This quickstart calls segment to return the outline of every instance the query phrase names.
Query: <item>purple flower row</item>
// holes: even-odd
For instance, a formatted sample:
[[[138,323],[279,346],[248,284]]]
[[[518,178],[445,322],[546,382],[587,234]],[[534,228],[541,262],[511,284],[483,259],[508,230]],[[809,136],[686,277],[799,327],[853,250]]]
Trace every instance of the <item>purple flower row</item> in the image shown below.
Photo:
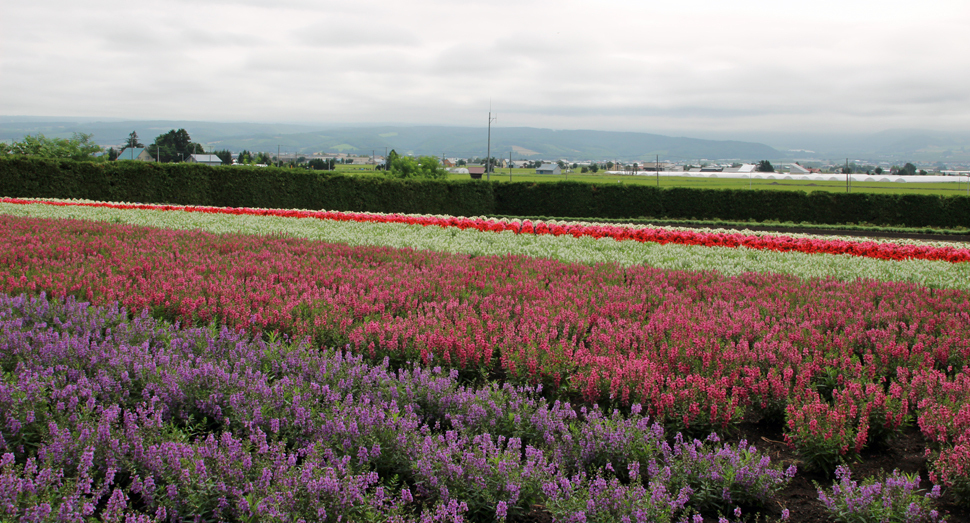
[[[932,501],[941,496],[940,487],[936,486],[928,493],[921,492],[919,488],[919,477],[902,474],[897,471],[880,480],[870,478],[860,483],[851,479],[851,472],[846,466],[838,466],[835,471],[836,481],[830,490],[818,489],[819,498],[836,521],[845,522],[860,522],[875,521],[891,523],[934,523],[946,520],[932,506]]]
[[[386,361],[376,365],[343,351],[321,350],[302,342],[254,339],[223,327],[183,329],[113,307],[96,308],[73,300],[0,296],[0,518],[24,521],[84,521],[92,517],[105,521],[488,521],[512,519],[542,505],[559,521],[682,521],[693,516],[764,504],[793,477],[794,468],[782,471],[752,446],[724,444],[713,436],[702,442],[669,436],[635,407],[629,415],[544,400],[538,388],[490,385],[478,388],[461,385],[456,372],[415,366],[393,370]]]

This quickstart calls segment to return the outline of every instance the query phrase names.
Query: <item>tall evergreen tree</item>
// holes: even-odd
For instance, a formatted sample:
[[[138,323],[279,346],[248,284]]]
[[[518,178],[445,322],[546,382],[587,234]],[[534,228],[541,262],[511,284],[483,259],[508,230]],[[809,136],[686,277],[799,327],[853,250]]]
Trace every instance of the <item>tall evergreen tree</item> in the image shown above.
[[[132,131],[129,136],[123,150],[127,148],[143,148],[144,144],[140,142],[136,131]]]

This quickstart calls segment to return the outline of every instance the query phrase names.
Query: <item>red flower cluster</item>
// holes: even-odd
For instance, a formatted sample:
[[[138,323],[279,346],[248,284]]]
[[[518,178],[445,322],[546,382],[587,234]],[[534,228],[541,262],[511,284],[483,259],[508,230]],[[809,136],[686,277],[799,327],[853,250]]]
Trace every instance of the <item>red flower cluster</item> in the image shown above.
[[[512,231],[518,234],[528,234],[603,238],[608,237],[619,241],[626,240],[712,247],[744,248],[785,252],[819,253],[854,256],[888,260],[902,260],[911,259],[955,262],[970,262],[970,249],[947,246],[909,245],[863,241],[805,238],[770,235],[759,236],[736,233],[723,233],[655,228],[639,228],[610,225],[552,224],[526,220],[521,222],[458,217],[416,216],[410,215],[274,209],[259,209],[130,204],[65,202],[23,200],[11,198],[0,198],[0,202],[18,204],[39,203],[62,206],[74,205],[122,209],[139,209],[301,218],[342,221],[393,223],[459,228],[493,232]]]

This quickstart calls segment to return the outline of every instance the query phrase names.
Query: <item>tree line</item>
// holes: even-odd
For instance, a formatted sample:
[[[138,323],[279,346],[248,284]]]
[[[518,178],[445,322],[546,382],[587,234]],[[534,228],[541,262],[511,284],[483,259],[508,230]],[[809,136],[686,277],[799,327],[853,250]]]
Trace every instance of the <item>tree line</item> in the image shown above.
[[[140,140],[136,131],[132,131],[121,149],[110,148],[106,150],[94,142],[92,133],[73,133],[72,138],[49,138],[42,134],[24,136],[23,140],[10,143],[0,142],[0,156],[24,156],[49,159],[69,159],[77,161],[109,161],[130,159],[124,155],[127,150],[134,160],[134,149],[144,148],[151,158],[164,163],[176,163],[186,161],[193,154],[205,154],[205,148],[192,140],[187,130],[180,129],[161,134],[147,148]],[[392,150],[383,164],[378,165],[377,169],[397,178],[419,178],[442,179],[447,176],[447,171],[436,156],[402,156]],[[344,163],[344,159],[330,158],[324,159],[316,158],[308,161],[304,156],[283,162],[266,152],[251,152],[245,149],[236,158],[237,163],[243,165],[277,165],[315,170],[335,170],[337,163]],[[626,165],[610,161],[585,165],[569,164],[561,160],[554,162],[526,161],[525,168],[538,168],[545,163],[556,163],[562,170],[580,168],[582,173],[597,173],[600,169],[611,170],[615,168],[637,171],[642,167],[636,163]],[[880,166],[858,165],[853,162],[838,170],[844,173],[861,173],[881,175],[885,172]],[[894,175],[927,175],[926,171],[908,162],[902,166],[894,165],[888,172]],[[228,150],[218,150],[211,153],[219,158],[224,165],[233,165],[233,153]],[[472,158],[471,163],[483,165],[487,162],[494,170],[500,166],[500,159],[492,158]],[[760,160],[755,169],[760,172],[775,172],[774,166],[767,160]],[[461,159],[456,164],[463,167],[468,161]],[[685,171],[694,166],[686,165]]]
[[[185,161],[193,154],[205,154],[204,147],[200,144],[193,142],[188,132],[181,128],[157,136],[154,142],[146,148],[146,152],[154,159],[163,163],[175,163]],[[132,131],[123,147],[117,151],[113,148],[107,149],[108,160],[125,159],[124,152],[128,150],[132,150],[146,147],[140,140],[136,131]],[[225,164],[227,160],[215,152]],[[227,163],[231,164],[231,152]]]

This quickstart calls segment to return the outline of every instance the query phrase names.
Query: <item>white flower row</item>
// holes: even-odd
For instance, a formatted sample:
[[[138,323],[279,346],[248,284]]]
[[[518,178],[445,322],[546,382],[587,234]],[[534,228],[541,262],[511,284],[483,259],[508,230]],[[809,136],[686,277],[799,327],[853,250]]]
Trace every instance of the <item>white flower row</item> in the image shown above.
[[[171,229],[199,229],[215,233],[276,234],[350,245],[375,245],[477,255],[522,255],[585,263],[615,263],[623,265],[645,265],[659,268],[681,270],[713,270],[729,276],[749,272],[770,272],[791,274],[803,278],[830,277],[842,280],[865,278],[884,281],[910,282],[938,288],[970,289],[970,263],[953,263],[919,260],[893,261],[843,255],[812,254],[733,248],[647,243],[583,237],[482,232],[476,230],[400,224],[345,222],[264,216],[213,214],[193,212],[142,210],[123,210],[95,207],[0,203],[0,214],[46,218],[94,220]]]
[[[759,237],[783,237],[848,242],[908,245],[923,245],[935,247],[952,247],[962,249],[970,248],[970,244],[963,242],[949,242],[941,240],[930,241],[904,238],[886,238],[865,236],[865,231],[858,231],[858,236],[807,234],[779,231],[759,231],[748,229],[732,229],[717,227],[697,227],[644,224],[590,222],[574,220],[551,220],[533,220],[533,224],[597,226],[603,226],[633,229],[654,229],[659,230],[696,232],[710,234],[741,235]],[[18,198],[22,200],[30,200],[41,202],[79,203],[129,205],[143,205],[130,202],[100,202],[92,200],[78,199],[30,198]],[[377,217],[392,216],[450,218],[450,215],[398,213],[355,212],[351,214]],[[467,218],[477,220],[489,220],[506,223],[522,223],[524,219],[492,218],[485,216],[473,216]],[[198,209],[206,209],[209,207],[188,205],[179,207]],[[276,209],[255,207],[246,209],[271,211]],[[318,212],[307,209],[292,209],[297,211]]]

